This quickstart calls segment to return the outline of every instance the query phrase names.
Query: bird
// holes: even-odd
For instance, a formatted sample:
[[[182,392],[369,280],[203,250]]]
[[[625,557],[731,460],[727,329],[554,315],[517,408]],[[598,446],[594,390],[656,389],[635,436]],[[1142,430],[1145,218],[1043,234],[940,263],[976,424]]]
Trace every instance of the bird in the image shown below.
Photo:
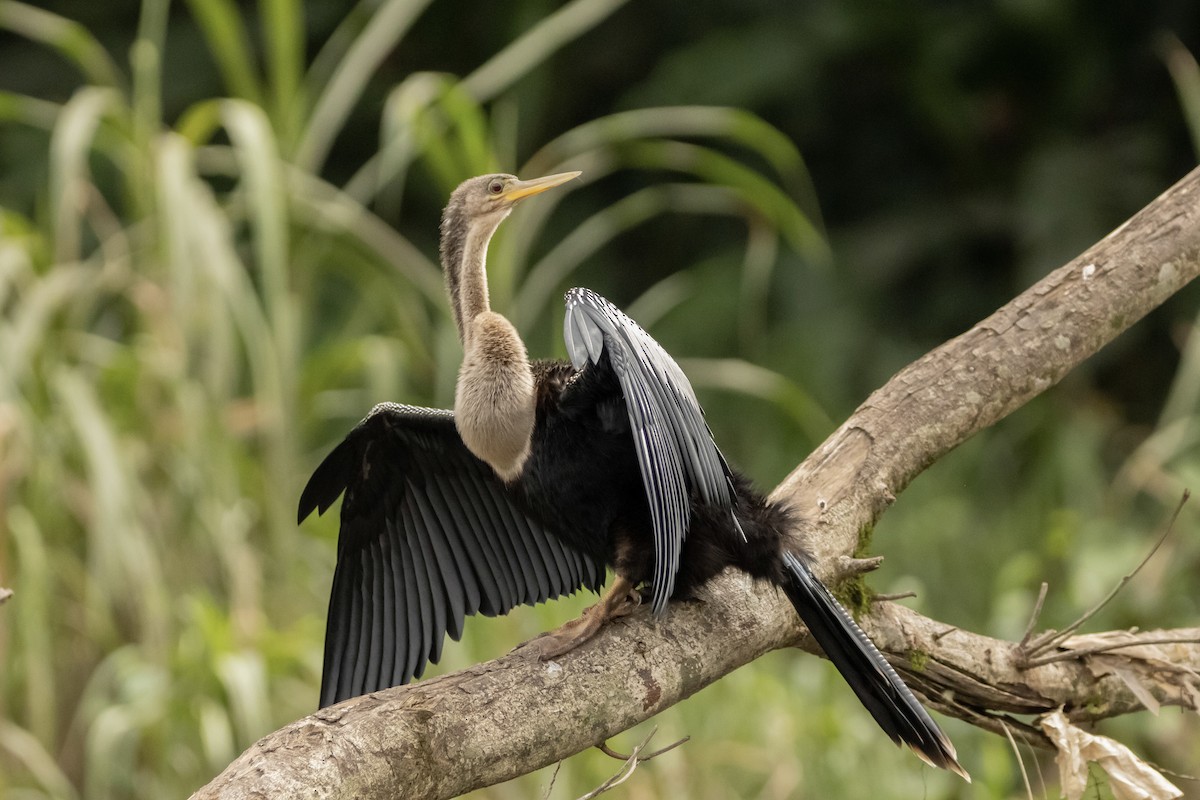
[[[495,615],[584,589],[600,592],[609,568],[615,576],[601,599],[578,618],[528,643],[543,660],[558,658],[592,638],[610,620],[633,612],[645,601],[661,617],[673,600],[687,599],[728,566],[781,589],[822,649],[885,733],[931,765],[953,771],[969,781],[953,745],[875,646],[816,575],[797,531],[797,514],[785,504],[768,500],[728,464],[715,443],[695,394],[681,368],[647,332],[606,299],[583,287],[565,293],[565,360],[531,360],[515,326],[490,307],[486,263],[488,243],[516,204],[578,177],[580,172],[564,172],[530,180],[499,173],[467,179],[451,193],[440,224],[440,256],[450,303],[463,351],[452,411],[381,402],[318,465],[299,498],[298,522],[342,499],[337,557],[328,612],[320,706],[408,682],[440,658],[446,634],[458,641],[468,615]]]

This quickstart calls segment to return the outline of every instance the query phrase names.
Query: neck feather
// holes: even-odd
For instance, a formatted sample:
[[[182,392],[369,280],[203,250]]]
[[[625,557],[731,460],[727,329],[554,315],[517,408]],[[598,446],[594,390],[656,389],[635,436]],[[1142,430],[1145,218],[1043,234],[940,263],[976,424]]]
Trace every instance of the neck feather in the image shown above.
[[[461,335],[465,346],[472,329],[472,321],[481,314],[491,311],[486,270],[486,256],[488,244],[496,228],[496,225],[486,226],[476,223],[467,232],[460,264],[460,281],[458,302],[459,306],[458,314]]]
[[[441,258],[451,305],[461,340],[465,347],[471,328],[471,320],[490,309],[486,271],[486,256],[489,243],[500,223],[507,214],[497,214],[468,220],[461,207],[453,206],[446,209],[441,226]]]
[[[524,344],[510,322],[490,309],[486,272],[486,255],[488,244],[505,213],[472,219],[467,225],[460,208],[447,208],[442,225],[442,258],[451,302],[464,350],[464,360],[459,372],[455,401],[455,423],[464,442],[472,453],[490,465],[502,479],[509,481],[518,478],[528,456],[535,422],[533,377]]]

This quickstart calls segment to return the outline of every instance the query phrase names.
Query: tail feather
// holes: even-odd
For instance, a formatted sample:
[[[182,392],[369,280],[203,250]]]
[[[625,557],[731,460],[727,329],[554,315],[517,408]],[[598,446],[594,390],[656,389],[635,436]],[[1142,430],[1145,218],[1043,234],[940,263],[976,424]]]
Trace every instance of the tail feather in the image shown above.
[[[970,782],[970,777],[957,761],[955,748],[878,650],[829,591],[801,560],[791,553],[783,554],[785,572],[783,589],[808,629],[881,728],[898,745],[906,745],[928,763],[954,772]]]

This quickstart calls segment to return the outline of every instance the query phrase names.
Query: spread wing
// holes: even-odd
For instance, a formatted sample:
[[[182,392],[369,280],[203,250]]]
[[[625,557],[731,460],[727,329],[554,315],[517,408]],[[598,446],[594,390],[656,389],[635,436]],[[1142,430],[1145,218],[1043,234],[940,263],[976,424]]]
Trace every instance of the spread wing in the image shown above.
[[[491,469],[467,450],[454,427],[453,412],[382,403],[360,422],[314,472],[302,494],[298,514],[300,522],[316,508],[321,514],[343,493],[337,563],[329,605],[320,706],[407,682],[421,675],[427,662],[438,662],[446,633],[458,641],[467,614],[501,615],[520,603],[531,604],[586,588],[599,589],[605,570],[531,520],[512,502]]]
[[[653,581],[653,610],[661,614],[672,592],[682,546],[690,521],[691,496],[694,491],[704,503],[732,509],[735,499],[729,468],[714,442],[690,383],[678,365],[650,335],[611,303],[588,289],[574,288],[567,293],[564,333],[569,355],[575,368],[581,370],[590,362],[597,363],[605,352],[618,378],[632,424],[638,461],[653,523],[655,558]],[[741,529],[731,511],[734,526]]]

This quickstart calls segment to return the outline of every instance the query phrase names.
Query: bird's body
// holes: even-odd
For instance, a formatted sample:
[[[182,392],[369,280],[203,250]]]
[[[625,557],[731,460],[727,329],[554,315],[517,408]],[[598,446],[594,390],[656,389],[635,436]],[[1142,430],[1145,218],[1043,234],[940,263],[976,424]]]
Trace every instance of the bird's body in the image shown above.
[[[670,600],[687,598],[727,566],[782,589],[821,646],[887,734],[929,762],[962,773],[952,746],[873,645],[811,571],[790,510],[761,496],[731,470],[713,442],[691,388],[676,364],[648,334],[604,299],[582,288],[568,291],[565,331],[570,361],[530,361],[512,324],[489,308],[485,268],[487,241],[515,202],[575,177],[570,173],[526,182],[502,175],[471,179],[455,190],[442,221],[442,256],[451,302],[465,351],[453,413],[391,404],[377,406],[318,467],[300,499],[300,518],[325,509],[344,491],[338,563],[329,611],[321,705],[405,682],[439,657],[444,634],[459,638],[465,615],[506,613],[511,607],[601,585],[606,566],[617,576],[600,605],[534,643],[544,658],[560,656],[593,636],[606,620],[633,610],[646,586],[654,613],[663,613]]]
[[[575,549],[625,577],[634,586],[651,583],[655,551],[651,515],[639,469],[626,402],[607,358],[581,372],[566,362],[544,361],[533,364],[537,386],[536,419],[530,454],[520,477],[508,486],[514,501]],[[731,475],[737,495],[735,507],[741,530],[730,524],[730,509],[705,503],[700,496],[689,496],[690,526],[682,544],[671,599],[692,598],[696,590],[726,566],[734,566],[758,578],[775,577],[782,532],[788,525],[788,512],[780,505],[768,505],[745,481]]]
[[[649,520],[648,506],[640,484],[629,422],[623,399],[607,366],[582,376],[567,361],[540,361],[533,364],[537,390],[531,452],[519,481],[510,486],[516,501],[571,546],[600,564],[615,565],[619,531],[639,527],[633,520]],[[578,446],[586,440],[588,448]]]

